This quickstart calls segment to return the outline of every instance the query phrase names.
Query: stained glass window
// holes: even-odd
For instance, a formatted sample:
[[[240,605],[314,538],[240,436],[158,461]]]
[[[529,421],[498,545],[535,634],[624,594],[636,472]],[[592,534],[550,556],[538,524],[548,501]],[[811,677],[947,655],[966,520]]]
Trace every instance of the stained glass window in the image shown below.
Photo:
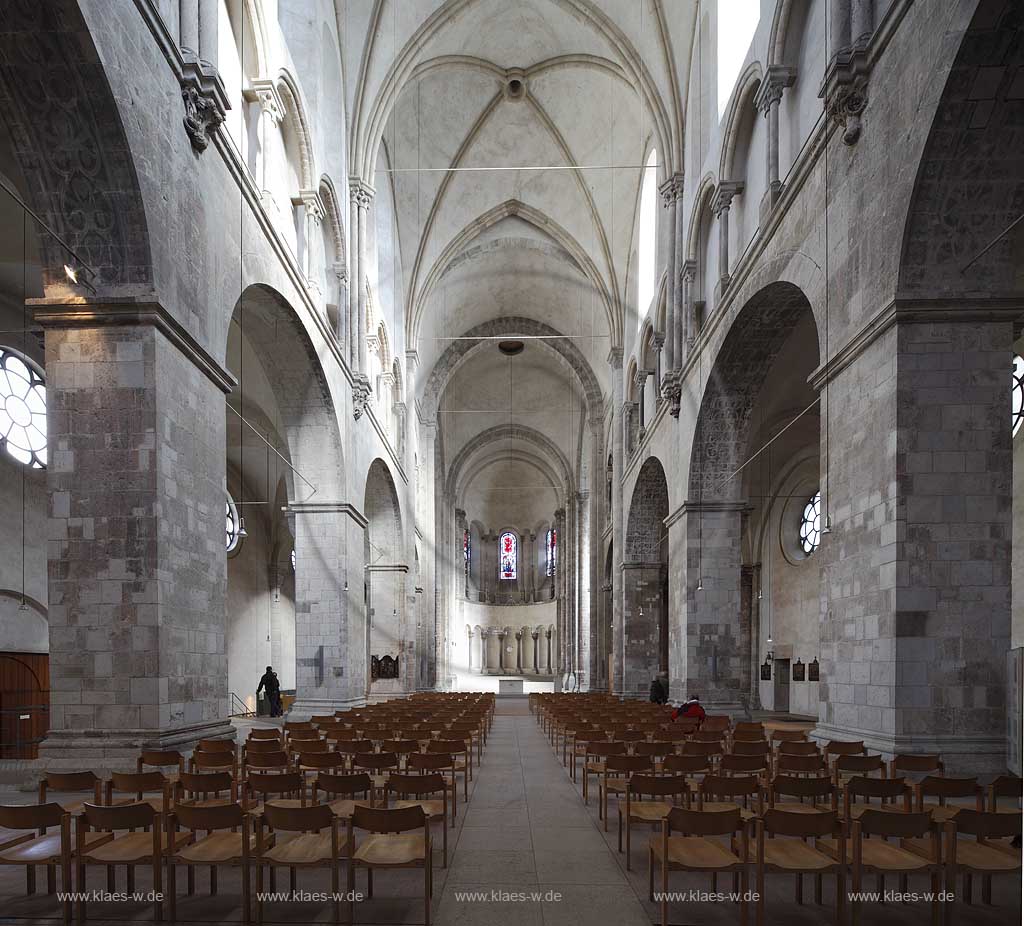
[[[557,533],[555,529],[548,529],[546,537],[546,575],[550,577],[555,575],[557,566]]]
[[[293,572],[296,570],[296,552],[293,547],[290,554],[290,561]]]
[[[1024,358],[1016,354],[1013,359],[1012,380],[1012,435],[1015,436],[1024,421]]]
[[[470,569],[471,559],[471,536],[469,530],[465,528],[463,538],[464,570],[464,575],[468,578]]]
[[[238,527],[238,515],[233,501],[229,495],[226,500],[226,549],[228,553],[236,548],[239,540]]]
[[[821,495],[820,490],[807,502],[803,512],[800,528],[800,540],[801,548],[807,556],[815,552],[820,542],[821,528]]]
[[[47,461],[45,383],[42,375],[35,366],[18,354],[5,348],[0,348],[0,442],[7,453],[19,461],[34,468],[44,469]]]
[[[499,580],[517,580],[517,538],[514,533],[507,531],[501,534],[499,538]]]

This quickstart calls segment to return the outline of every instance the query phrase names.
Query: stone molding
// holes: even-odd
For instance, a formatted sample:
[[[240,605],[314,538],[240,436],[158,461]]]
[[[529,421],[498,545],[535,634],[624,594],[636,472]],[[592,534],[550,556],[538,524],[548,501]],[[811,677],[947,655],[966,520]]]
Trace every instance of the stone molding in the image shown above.
[[[772,104],[780,102],[785,90],[794,85],[797,75],[796,67],[773,64],[768,66],[765,76],[754,98],[754,104],[759,112],[765,115]]]
[[[180,322],[171,315],[161,303],[154,301],[140,301],[130,297],[114,298],[102,298],[96,297],[70,303],[42,298],[26,300],[33,311],[34,320],[44,328],[91,328],[105,326],[151,326],[157,329],[173,344],[225,394],[230,394],[237,384],[232,374],[204,349]]]
[[[717,186],[713,197],[712,206],[713,213],[716,217],[720,217],[722,213],[728,211],[731,206],[732,199],[737,195],[742,194],[746,184],[742,181],[728,180],[722,180]]]
[[[697,512],[748,512],[751,507],[748,501],[709,500],[699,502],[686,500],[664,519],[665,526],[670,527],[687,514]]]
[[[287,108],[279,91],[275,80],[267,78],[255,78],[250,81],[250,88],[247,88],[243,95],[248,102],[254,102],[258,104],[262,114],[267,116],[271,121],[272,125],[277,126],[287,115]]]
[[[814,371],[808,379],[809,384],[818,391],[845,370],[883,334],[896,324],[976,323],[998,321],[1017,321],[1024,312],[1024,300],[1019,296],[1006,296],[967,302],[962,298],[934,297],[894,298],[873,316],[841,347]]]
[[[371,573],[395,573],[408,574],[410,570],[408,564],[367,564],[365,568],[366,572]]]

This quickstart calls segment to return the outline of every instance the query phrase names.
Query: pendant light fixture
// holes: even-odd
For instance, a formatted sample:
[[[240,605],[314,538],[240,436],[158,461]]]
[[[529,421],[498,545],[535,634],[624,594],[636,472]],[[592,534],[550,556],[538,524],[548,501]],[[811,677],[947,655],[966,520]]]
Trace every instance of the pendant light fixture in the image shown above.
[[[829,181],[828,158],[830,142],[829,109],[828,93],[824,97],[824,150],[823,154],[824,170],[824,201],[823,205],[824,221],[824,282],[825,340],[824,344],[825,358],[824,366],[825,378],[825,467],[824,518],[820,533],[823,535],[831,533],[830,429],[831,424],[830,405],[829,401],[831,373],[829,366],[830,303],[829,296],[829,220],[828,209]],[[829,3],[825,3],[824,19],[826,59],[829,54]]]
[[[26,578],[27,536],[26,525],[27,469],[30,464],[23,463],[21,469],[21,497],[22,537],[21,576],[21,600],[18,611],[27,611]],[[22,354],[27,360],[27,331],[28,327],[27,316],[27,213],[23,208],[22,215],[23,259],[22,324]]]
[[[244,270],[243,266],[244,230],[244,182],[240,176],[239,181],[239,382],[239,506],[240,510],[238,520],[237,537],[243,540],[247,535],[244,513],[245,476],[244,461],[244,359],[245,348],[244,339]],[[244,95],[245,74],[244,69],[245,45],[245,28],[246,2],[241,3],[241,37],[239,53],[240,67],[240,106],[239,110],[240,126],[240,133],[244,132],[244,120],[242,116],[245,104]],[[267,152],[262,152],[265,159]]]

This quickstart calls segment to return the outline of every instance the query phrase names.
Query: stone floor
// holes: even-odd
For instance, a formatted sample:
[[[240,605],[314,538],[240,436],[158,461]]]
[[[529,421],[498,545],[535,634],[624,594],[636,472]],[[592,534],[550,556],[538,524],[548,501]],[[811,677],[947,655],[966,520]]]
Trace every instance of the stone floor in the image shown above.
[[[659,907],[647,901],[646,831],[634,829],[632,873],[625,870],[625,857],[617,852],[614,809],[608,833],[603,833],[593,796],[588,808],[532,716],[516,703],[501,704],[467,805],[460,802],[457,829],[449,833],[449,869],[441,869],[439,850],[435,870],[434,922],[444,926],[646,926],[660,921]],[[359,924],[406,924],[423,922],[421,873],[397,872],[375,876],[375,898],[356,905]],[[824,906],[815,906],[809,878],[803,906],[795,904],[793,878],[769,878],[766,922],[797,926],[815,926],[833,921],[833,892],[826,878]],[[238,874],[221,873],[219,895],[210,898],[206,873],[198,871],[196,897],[179,897],[178,920],[204,923],[240,921]],[[22,871],[0,868],[0,922],[15,923],[57,919],[55,899],[44,894],[26,898]],[[1020,877],[995,879],[994,907],[955,905],[954,923],[983,926],[1020,922]],[[739,924],[739,907],[729,902],[672,904],[669,921],[675,924]],[[929,907],[926,903],[889,904],[863,909],[864,926],[887,926],[897,920],[904,926],[929,923]],[[290,902],[266,906],[265,922],[322,923],[331,921],[325,905]],[[141,904],[96,904],[89,905],[89,919],[97,924],[151,921],[151,908]],[[672,890],[711,890],[709,876],[672,876]],[[299,890],[328,891],[328,878],[318,873],[299,873]],[[90,873],[89,888],[102,888],[106,882],[101,869]],[[136,890],[149,890],[149,877],[140,870]],[[911,880],[910,889],[927,890],[929,885]],[[718,884],[720,890],[732,889],[724,877]],[[118,890],[124,890],[123,873],[118,874]],[[288,884],[286,875],[278,880],[279,889]],[[184,889],[184,875],[179,876],[179,891]],[[358,887],[366,888],[361,874]]]

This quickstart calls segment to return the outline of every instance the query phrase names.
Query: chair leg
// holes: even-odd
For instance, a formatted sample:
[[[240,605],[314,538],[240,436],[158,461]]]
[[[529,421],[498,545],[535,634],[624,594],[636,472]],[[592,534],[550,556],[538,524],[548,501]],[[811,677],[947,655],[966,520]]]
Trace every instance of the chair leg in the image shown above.
[[[77,888],[79,895],[76,905],[77,909],[76,912],[77,918],[80,922],[84,922],[87,916],[84,899],[86,888],[86,869],[84,865],[79,864],[77,870]]]
[[[969,872],[965,872],[963,876],[963,895],[965,904],[970,905],[972,904],[972,899],[973,877]]]
[[[289,886],[292,897],[294,898],[297,890],[297,873],[295,867],[289,867]]]
[[[106,867],[107,877],[107,889],[110,894],[116,892],[116,871],[114,865],[109,865]]]
[[[48,865],[46,869],[47,873],[47,895],[54,895],[56,887],[56,864],[52,865]]]
[[[802,874],[795,874],[795,902],[799,905],[803,905],[803,878]]]
[[[176,865],[172,862],[168,862],[167,870],[168,878],[168,909],[169,917],[172,922],[176,921]]]
[[[218,891],[217,867],[210,865],[210,896],[215,896]]]
[[[425,860],[424,867],[424,890],[425,926],[429,926],[430,922],[431,906],[431,861],[429,857]]]
[[[764,872],[763,866],[757,865],[755,879],[757,898],[755,902],[755,918],[757,926],[763,926],[765,911],[765,895]]]
[[[186,866],[187,876],[187,895],[192,897],[195,893],[195,871],[193,865]]]
[[[815,876],[815,902],[818,906],[822,904],[822,899],[823,879],[822,875],[819,874]]]
[[[992,876],[987,874],[982,876],[982,899],[984,904],[988,905],[992,905]]]
[[[373,871],[372,867],[367,867],[367,898],[372,900],[373,894]]]
[[[126,875],[127,893],[130,895],[134,893],[135,889],[135,871],[133,865],[126,865]]]
[[[340,920],[340,913],[341,903],[339,894],[340,886],[340,878],[339,863],[336,859],[332,860],[331,869],[332,909],[332,921],[337,924]]]
[[[264,867],[261,861],[258,860],[256,866],[256,919],[258,924],[262,924],[264,916],[263,884],[264,880]]]
[[[650,901],[654,902],[654,890],[653,851],[648,847],[648,863],[649,885],[648,896]]]
[[[36,874],[34,865],[26,865],[26,894],[33,895],[36,890]]]

